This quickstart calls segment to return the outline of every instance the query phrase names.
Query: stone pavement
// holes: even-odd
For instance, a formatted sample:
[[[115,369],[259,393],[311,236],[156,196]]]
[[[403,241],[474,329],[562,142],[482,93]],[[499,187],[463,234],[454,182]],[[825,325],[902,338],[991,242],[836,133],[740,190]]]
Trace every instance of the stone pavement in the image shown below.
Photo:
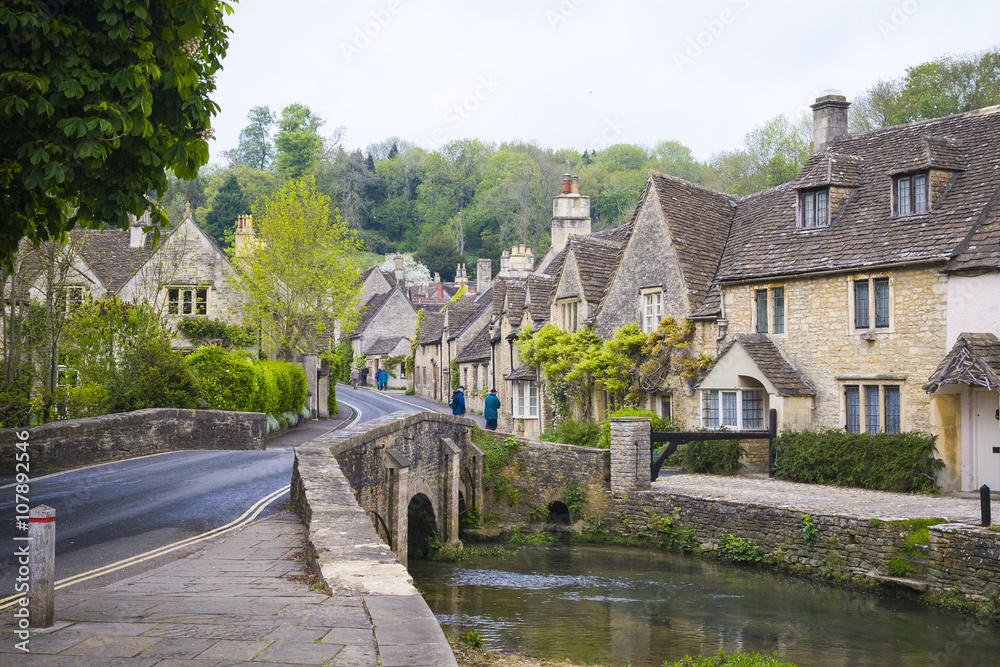
[[[980,524],[980,503],[978,494],[963,494],[936,496],[894,493],[824,485],[803,484],[767,478],[735,477],[684,474],[662,476],[650,486],[653,492],[674,494],[791,509],[809,513],[889,520],[920,518],[944,518],[954,522]],[[1000,517],[1000,500],[994,495],[991,501],[992,517]]]
[[[294,514],[283,511],[208,543],[201,551],[124,580],[96,588],[72,587],[56,592],[56,624],[51,631],[32,630],[27,654],[16,649],[12,610],[0,615],[0,666],[145,667],[247,667],[265,664],[359,667],[449,666],[457,664],[439,625],[419,595],[389,596],[331,596],[311,590],[303,555],[305,528]]]

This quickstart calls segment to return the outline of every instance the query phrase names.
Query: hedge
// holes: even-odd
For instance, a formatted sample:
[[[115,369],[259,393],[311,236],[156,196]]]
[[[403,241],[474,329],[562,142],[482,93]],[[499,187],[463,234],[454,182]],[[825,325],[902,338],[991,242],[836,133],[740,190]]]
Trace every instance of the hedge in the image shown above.
[[[841,430],[830,429],[818,432],[808,431],[782,434],[775,442],[776,455],[775,476],[787,480],[807,483],[826,484],[898,492],[937,492],[936,473],[944,468],[944,462],[935,457],[935,436],[919,432],[895,434],[851,434]]]
[[[231,353],[216,345],[208,345],[200,348],[186,359],[201,384],[203,397],[212,409],[240,411],[255,411],[277,416],[290,413],[296,414],[304,407],[306,396],[306,380],[304,371],[293,363],[281,361],[260,361],[254,363],[239,355]]]

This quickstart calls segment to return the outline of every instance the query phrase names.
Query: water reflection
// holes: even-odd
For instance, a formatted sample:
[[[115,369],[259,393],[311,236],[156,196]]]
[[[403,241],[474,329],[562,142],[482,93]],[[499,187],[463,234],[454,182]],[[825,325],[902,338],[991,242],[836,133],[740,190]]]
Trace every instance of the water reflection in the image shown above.
[[[737,568],[701,559],[631,548],[570,545],[523,547],[507,559],[481,559],[470,563],[442,564],[411,560],[410,571],[449,634],[454,635],[476,629],[490,648],[519,651],[534,656],[588,662],[630,662],[633,667],[658,665],[691,654],[737,651],[777,652],[782,659],[805,666],[966,665],[1000,665],[1000,634],[996,625],[908,602],[835,589],[820,583]]]

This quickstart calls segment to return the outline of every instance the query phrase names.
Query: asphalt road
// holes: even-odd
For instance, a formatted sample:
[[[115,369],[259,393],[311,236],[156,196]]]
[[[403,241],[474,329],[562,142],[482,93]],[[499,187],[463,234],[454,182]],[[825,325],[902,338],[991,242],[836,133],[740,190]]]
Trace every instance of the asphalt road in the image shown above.
[[[346,419],[355,424],[399,410],[427,409],[393,396],[341,385],[337,396],[356,413],[342,409],[338,420],[311,422],[267,441],[267,451],[197,451],[175,452],[90,467],[31,479],[28,497],[32,507],[44,504],[56,509],[56,582],[101,568],[204,534],[233,522],[262,499],[290,484],[294,446],[329,430]],[[20,544],[11,538],[26,534],[15,525],[15,490],[12,475],[2,475],[0,483],[0,600],[12,595],[16,570],[14,552]],[[94,585],[108,583],[112,578],[122,578],[164,563],[162,555],[91,580]],[[287,491],[266,505],[259,516],[269,514],[288,497]],[[173,558],[197,548],[194,544],[172,553]]]

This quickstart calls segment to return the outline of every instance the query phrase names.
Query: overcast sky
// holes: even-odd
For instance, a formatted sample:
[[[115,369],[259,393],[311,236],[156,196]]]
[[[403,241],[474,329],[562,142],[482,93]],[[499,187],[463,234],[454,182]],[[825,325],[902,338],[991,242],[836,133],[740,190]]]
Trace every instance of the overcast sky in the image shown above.
[[[798,117],[818,95],[835,89],[851,99],[879,79],[902,76],[906,68],[945,55],[986,49],[1000,44],[1000,3],[996,0],[661,0],[467,0],[240,0],[227,23],[234,29],[214,99],[223,107],[215,122],[214,162],[221,151],[235,146],[251,106],[268,105],[275,111],[292,102],[304,103],[326,120],[323,134],[345,125],[345,145],[353,150],[395,135],[432,149],[464,136],[491,141],[526,140],[551,148],[591,149],[623,142],[650,146],[669,138],[688,145],[699,159],[740,145],[745,132],[779,114]]]

